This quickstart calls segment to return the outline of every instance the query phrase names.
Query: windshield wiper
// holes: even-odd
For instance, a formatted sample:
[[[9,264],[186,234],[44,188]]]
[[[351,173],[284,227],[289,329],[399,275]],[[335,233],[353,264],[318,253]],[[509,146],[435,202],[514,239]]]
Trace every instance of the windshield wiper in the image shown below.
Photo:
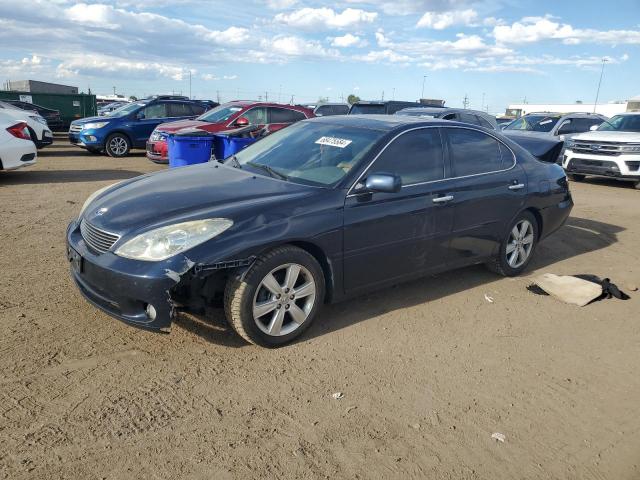
[[[288,180],[289,177],[275,170],[271,167],[267,165],[252,163],[254,162],[247,162],[247,165],[266,171],[271,177],[279,178],[283,180]]]
[[[237,159],[236,155],[232,155],[226,163],[228,163],[232,164],[232,167],[242,169],[242,165],[240,163]]]

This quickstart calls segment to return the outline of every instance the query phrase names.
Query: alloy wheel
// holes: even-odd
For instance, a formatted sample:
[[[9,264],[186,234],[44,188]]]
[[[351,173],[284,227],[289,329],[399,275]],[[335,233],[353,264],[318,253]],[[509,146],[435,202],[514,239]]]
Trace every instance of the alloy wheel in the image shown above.
[[[127,150],[127,141],[123,138],[118,136],[111,139],[109,143],[110,150],[117,156],[120,156],[125,154]]]
[[[261,331],[272,336],[281,336],[290,334],[297,329],[306,321],[314,306],[316,295],[316,285],[312,275],[304,266],[294,263],[289,263],[275,268],[262,279],[256,291],[253,302],[253,317],[256,324]]]
[[[511,231],[506,248],[506,259],[509,266],[513,268],[518,268],[524,264],[530,256],[535,241],[533,226],[528,220],[524,219],[516,224]]]

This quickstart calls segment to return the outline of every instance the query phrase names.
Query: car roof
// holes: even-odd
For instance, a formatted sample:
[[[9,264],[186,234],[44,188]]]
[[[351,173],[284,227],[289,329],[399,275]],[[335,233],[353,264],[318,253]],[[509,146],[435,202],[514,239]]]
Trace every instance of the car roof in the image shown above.
[[[337,125],[347,127],[363,128],[389,132],[401,129],[406,126],[435,125],[433,124],[444,125],[458,125],[468,126],[467,124],[434,118],[416,117],[393,115],[381,115],[346,115],[324,116],[306,120],[316,122]]]

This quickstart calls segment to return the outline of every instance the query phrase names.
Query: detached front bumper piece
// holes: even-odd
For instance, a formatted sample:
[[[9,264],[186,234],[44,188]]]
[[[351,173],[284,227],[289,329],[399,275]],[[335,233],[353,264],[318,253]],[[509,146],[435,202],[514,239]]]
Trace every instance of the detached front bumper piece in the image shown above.
[[[75,221],[69,225],[67,232],[67,255],[71,268],[71,275],[82,295],[91,303],[111,316],[136,326],[154,330],[169,332],[176,312],[169,292],[181,281],[181,273],[191,267],[184,257],[162,262],[145,262],[121,258],[109,251],[101,254],[94,253],[85,243],[80,233],[79,222]]]

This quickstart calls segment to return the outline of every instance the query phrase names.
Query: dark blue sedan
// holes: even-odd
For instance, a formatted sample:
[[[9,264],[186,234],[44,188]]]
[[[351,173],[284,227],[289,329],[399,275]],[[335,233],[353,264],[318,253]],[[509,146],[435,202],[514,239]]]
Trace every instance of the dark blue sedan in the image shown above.
[[[73,279],[84,296],[108,314],[135,325],[168,332],[178,309],[196,309],[223,301],[228,322],[247,341],[269,347],[281,345],[300,335],[318,314],[321,305],[425,275],[482,262],[501,275],[513,276],[522,272],[530,262],[538,243],[565,223],[573,205],[564,171],[556,164],[540,162],[526,150],[495,131],[451,121],[390,116],[332,116],[303,121],[267,137],[225,161],[164,171],[127,180],[94,193],[68,228],[67,241]]]

